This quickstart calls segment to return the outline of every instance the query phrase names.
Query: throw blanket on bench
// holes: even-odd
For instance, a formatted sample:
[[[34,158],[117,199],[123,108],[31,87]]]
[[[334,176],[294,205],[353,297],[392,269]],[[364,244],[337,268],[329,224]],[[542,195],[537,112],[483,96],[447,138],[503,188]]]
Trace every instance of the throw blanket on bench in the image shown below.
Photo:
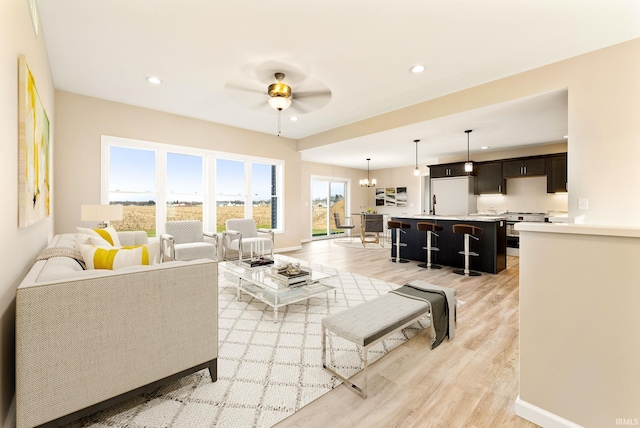
[[[79,263],[83,270],[85,270],[86,266],[84,261],[80,252],[73,248],[69,247],[61,246],[53,247],[46,248],[40,252],[37,256],[35,261],[46,260],[50,258],[59,257],[67,257],[71,258],[75,260]]]
[[[455,304],[455,297],[447,296],[447,292],[439,287],[433,286],[429,284],[416,282],[407,284],[390,292],[396,294],[406,297],[421,300],[426,302],[430,305],[431,311],[431,319],[432,325],[435,331],[435,338],[432,343],[432,349],[436,348],[444,339],[447,335],[451,341],[455,335],[455,323],[454,316],[450,316],[451,311],[455,314],[455,306],[451,307]]]

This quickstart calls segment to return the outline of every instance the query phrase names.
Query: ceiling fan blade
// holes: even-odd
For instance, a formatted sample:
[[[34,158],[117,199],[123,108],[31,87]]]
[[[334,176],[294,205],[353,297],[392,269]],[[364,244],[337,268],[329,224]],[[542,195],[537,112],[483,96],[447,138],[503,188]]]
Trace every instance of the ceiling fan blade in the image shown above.
[[[226,95],[236,103],[246,108],[254,110],[259,109],[264,105],[267,105],[268,96],[265,89],[258,84],[246,84],[235,82],[228,82],[224,87]]]
[[[327,105],[331,99],[331,91],[317,91],[293,92],[293,104],[300,110],[306,113],[312,111],[317,110]]]
[[[324,90],[320,91],[301,91],[303,92],[298,91],[294,92],[294,98],[296,99],[314,97],[326,97],[330,98],[332,94],[333,93],[329,90]]]
[[[258,87],[257,85],[251,85],[252,87],[248,85],[241,84],[234,82],[230,82],[225,85],[225,90],[244,92],[263,94],[266,95],[266,90],[263,86]]]
[[[314,109],[304,105],[303,103],[294,100],[291,105],[287,110],[288,112],[293,113],[297,115],[301,115],[306,114],[314,110]]]

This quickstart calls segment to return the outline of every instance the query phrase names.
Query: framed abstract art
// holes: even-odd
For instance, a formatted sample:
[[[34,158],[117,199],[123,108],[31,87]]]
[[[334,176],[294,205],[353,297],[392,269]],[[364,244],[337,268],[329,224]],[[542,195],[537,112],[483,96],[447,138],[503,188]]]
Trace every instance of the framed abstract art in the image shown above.
[[[28,66],[24,55],[19,55],[18,85],[19,141],[18,159],[19,163],[18,171],[19,223],[19,227],[27,227],[50,216],[51,203],[50,126],[49,120],[39,97],[34,78]]]

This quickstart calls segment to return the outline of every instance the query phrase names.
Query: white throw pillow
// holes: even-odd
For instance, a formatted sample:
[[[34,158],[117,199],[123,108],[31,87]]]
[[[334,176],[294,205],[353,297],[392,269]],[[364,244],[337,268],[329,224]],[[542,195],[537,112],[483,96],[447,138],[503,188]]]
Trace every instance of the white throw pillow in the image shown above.
[[[82,234],[87,234],[93,236],[97,236],[102,238],[108,242],[112,246],[117,247],[121,246],[118,235],[116,231],[113,227],[109,227],[96,229],[91,229],[87,228],[77,227],[77,231]]]
[[[86,234],[82,233],[77,233],[76,236],[75,248],[80,251],[80,245],[89,245],[101,247],[112,247],[111,243],[99,236]]]
[[[114,270],[129,266],[142,265],[150,265],[154,263],[156,256],[154,247],[146,245],[122,247],[121,248],[105,247],[97,247],[89,245],[81,245],[80,250],[86,265],[86,269],[109,269]]]

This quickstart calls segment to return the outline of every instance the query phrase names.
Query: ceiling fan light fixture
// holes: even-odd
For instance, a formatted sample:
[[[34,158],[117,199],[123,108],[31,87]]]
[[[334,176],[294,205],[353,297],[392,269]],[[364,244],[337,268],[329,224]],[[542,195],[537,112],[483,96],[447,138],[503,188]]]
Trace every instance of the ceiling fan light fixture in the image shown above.
[[[268,102],[271,107],[279,111],[285,110],[290,106],[292,101],[291,98],[292,94],[291,87],[281,81],[285,78],[284,73],[275,73],[274,77],[276,78],[277,82],[270,85],[269,84],[268,91],[269,98]]]
[[[287,98],[282,96],[274,96],[269,98],[268,102],[271,107],[279,111],[286,110],[291,104],[291,98]]]

